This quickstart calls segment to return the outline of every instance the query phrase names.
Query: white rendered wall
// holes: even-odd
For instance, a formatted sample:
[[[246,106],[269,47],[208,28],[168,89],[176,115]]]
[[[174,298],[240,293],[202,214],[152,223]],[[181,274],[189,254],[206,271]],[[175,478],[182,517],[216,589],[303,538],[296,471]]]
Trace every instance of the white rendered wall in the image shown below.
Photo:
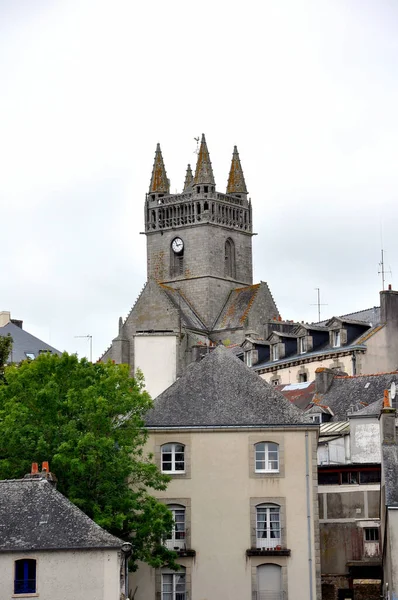
[[[144,374],[146,389],[153,399],[156,397],[173,383],[176,379],[177,343],[177,339],[175,335],[150,335],[134,335],[134,343],[135,369],[139,368]]]
[[[12,599],[14,590],[14,561],[23,558],[37,559],[37,592],[36,596],[43,600],[120,600],[120,558],[117,550],[97,550],[83,551],[50,551],[19,553],[0,553],[0,563],[1,599]]]

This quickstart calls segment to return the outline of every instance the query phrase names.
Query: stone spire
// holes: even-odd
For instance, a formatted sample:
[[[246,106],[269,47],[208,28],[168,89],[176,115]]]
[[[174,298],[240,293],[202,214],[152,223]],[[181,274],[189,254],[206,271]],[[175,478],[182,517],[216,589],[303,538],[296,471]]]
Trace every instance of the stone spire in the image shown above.
[[[151,180],[150,184],[149,193],[158,193],[169,194],[170,190],[170,185],[167,177],[159,142],[156,148],[155,157]]]
[[[227,194],[248,194],[245,182],[244,176],[239,157],[237,146],[234,146],[234,148],[230,171],[228,180],[227,189]]]
[[[184,192],[190,189],[192,185],[193,181],[193,175],[192,171],[191,166],[192,165],[188,164],[186,174],[184,186],[183,190]]]
[[[205,184],[206,185],[215,185],[215,182],[211,163],[207,146],[204,133],[202,137],[197,161],[194,182],[195,185]]]

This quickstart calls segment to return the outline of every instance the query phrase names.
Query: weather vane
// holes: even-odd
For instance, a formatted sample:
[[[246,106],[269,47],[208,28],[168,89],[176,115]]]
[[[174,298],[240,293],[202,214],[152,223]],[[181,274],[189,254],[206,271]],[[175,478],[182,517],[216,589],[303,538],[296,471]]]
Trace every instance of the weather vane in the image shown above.
[[[197,146],[195,151],[193,152],[196,153],[198,156],[199,152],[199,143],[200,137],[194,137],[194,139],[197,143]]]

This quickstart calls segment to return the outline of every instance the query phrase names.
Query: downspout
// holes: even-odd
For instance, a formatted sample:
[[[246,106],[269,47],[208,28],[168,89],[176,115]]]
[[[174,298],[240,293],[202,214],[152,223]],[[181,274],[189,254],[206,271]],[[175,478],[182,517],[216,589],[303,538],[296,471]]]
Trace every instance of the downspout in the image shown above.
[[[305,444],[306,466],[306,490],[307,512],[307,526],[308,548],[308,555],[309,577],[309,600],[313,600],[313,588],[312,565],[313,561],[312,556],[311,531],[311,511],[310,490],[309,455],[309,440],[308,431],[306,431],[305,436]]]

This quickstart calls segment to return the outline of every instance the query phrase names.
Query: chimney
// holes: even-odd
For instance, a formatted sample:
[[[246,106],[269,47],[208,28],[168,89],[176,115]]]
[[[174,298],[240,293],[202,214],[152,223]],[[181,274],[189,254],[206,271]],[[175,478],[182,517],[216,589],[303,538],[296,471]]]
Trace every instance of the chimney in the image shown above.
[[[389,286],[388,290],[380,291],[380,319],[381,323],[394,323],[398,328],[398,292],[391,289],[391,286]]]
[[[332,369],[324,368],[318,368],[315,372],[315,392],[318,394],[325,394],[330,388],[334,379],[335,373]]]
[[[34,462],[31,466],[31,472],[24,476],[25,479],[33,479],[37,480],[46,479],[52,486],[56,487],[57,482],[57,478],[54,474],[50,472],[49,465],[49,461],[42,462],[42,467],[41,472],[39,472],[38,463]]]
[[[11,315],[9,311],[0,311],[0,327],[2,327],[8,324],[11,320]]]
[[[392,445],[396,444],[396,426],[395,422],[396,418],[396,410],[391,407],[390,395],[388,390],[384,391],[383,407],[381,411],[379,419],[380,421],[380,435],[382,444],[388,445]]]

